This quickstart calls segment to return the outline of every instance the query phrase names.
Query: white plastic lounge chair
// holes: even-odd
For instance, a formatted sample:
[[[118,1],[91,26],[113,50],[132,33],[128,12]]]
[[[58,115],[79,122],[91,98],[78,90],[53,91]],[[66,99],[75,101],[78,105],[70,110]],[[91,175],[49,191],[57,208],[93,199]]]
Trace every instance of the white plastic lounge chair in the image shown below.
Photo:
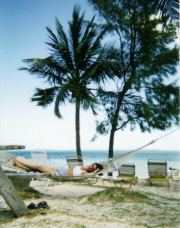
[[[176,179],[180,179],[180,169],[176,169],[172,171],[172,175],[171,178],[175,180]]]
[[[149,177],[146,182],[146,186],[148,186],[148,185],[153,183],[154,182],[162,182],[167,183],[168,189],[170,186],[170,181],[168,177],[167,170],[167,161],[165,160],[161,160],[149,159],[148,161],[148,165]]]
[[[31,151],[31,160],[33,163],[45,166],[47,166],[47,156],[46,151],[42,150],[33,150],[35,151]]]
[[[32,151],[31,154],[31,160],[33,163],[45,166],[47,166],[47,155],[46,151],[42,150],[34,150],[36,151]],[[43,178],[39,179],[42,180],[46,180],[45,190],[46,188],[47,190],[48,184],[49,186],[50,179],[46,178],[41,179]]]
[[[172,191],[174,186],[174,182],[179,181],[180,181],[180,169],[174,169],[173,171],[172,169],[172,174],[170,178],[171,180],[171,184],[172,182],[171,187],[171,191]]]

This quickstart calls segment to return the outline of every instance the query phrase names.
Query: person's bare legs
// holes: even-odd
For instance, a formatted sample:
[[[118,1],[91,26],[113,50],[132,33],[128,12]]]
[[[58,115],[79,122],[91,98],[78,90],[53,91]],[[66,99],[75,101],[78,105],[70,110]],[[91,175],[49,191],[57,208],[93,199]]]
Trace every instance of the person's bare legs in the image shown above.
[[[20,164],[17,158],[13,158],[15,166],[16,166],[22,169],[28,170],[30,168],[26,166],[21,164],[21,162]]]
[[[56,172],[55,168],[42,166],[43,165],[39,165],[32,163],[28,163],[30,162],[23,161],[19,159],[17,158],[19,157],[14,157],[14,159],[13,159],[16,166],[20,168],[27,169],[33,169],[41,171],[43,173],[56,173]]]

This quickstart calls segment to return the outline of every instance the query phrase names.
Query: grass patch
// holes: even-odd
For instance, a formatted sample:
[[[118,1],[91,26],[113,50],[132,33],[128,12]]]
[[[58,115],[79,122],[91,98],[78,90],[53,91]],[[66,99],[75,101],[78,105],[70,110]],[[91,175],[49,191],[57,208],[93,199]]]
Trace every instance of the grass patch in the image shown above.
[[[20,191],[18,192],[20,196],[22,199],[23,200],[35,198],[38,199],[42,198],[42,197],[45,195],[32,188],[28,188],[27,190]]]
[[[138,202],[142,200],[144,201],[145,200],[149,200],[149,196],[147,194],[140,192],[131,191],[127,190],[129,191],[123,191],[122,194],[126,199],[133,201],[138,201]]]
[[[122,202],[124,201],[124,197],[120,194],[122,193],[121,189],[115,188],[107,188],[106,190],[99,192],[96,193],[92,195],[89,195],[87,198],[88,202],[92,202],[90,203],[96,202],[109,201]]]
[[[150,199],[148,195],[144,193],[132,191],[113,187],[115,188],[108,188],[103,191],[99,192],[96,193],[87,197],[88,202],[95,202],[110,201],[118,203],[125,202],[141,202],[141,203]]]

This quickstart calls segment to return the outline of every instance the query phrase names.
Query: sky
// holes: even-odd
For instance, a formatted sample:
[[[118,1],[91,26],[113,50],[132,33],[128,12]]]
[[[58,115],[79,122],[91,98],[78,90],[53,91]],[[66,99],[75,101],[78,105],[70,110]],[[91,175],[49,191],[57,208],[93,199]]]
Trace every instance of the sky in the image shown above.
[[[53,105],[45,109],[41,107],[36,106],[36,104],[30,101],[36,87],[45,87],[44,82],[31,75],[24,71],[19,71],[18,68],[27,66],[21,60],[36,57],[41,58],[47,57],[49,53],[48,47],[45,43],[48,39],[46,27],[50,27],[55,33],[55,18],[57,17],[60,22],[63,26],[65,31],[67,31],[67,23],[72,17],[73,8],[76,3],[81,6],[81,12],[85,11],[85,19],[91,19],[94,13],[91,6],[84,0],[0,0],[0,26],[1,30],[0,37],[0,145],[25,145],[26,149],[46,149],[69,150],[75,150],[75,106],[69,104],[62,108],[63,119],[58,119],[54,114]],[[169,133],[178,127],[174,127],[163,132],[154,130],[150,133],[142,133],[138,128],[131,132],[128,128],[123,131],[118,131],[115,136],[114,150],[132,150],[140,147],[167,134],[167,136],[160,139],[154,144],[146,148],[149,150],[180,150],[180,129],[170,134]],[[108,150],[109,140],[109,135],[105,136],[99,136],[95,142],[89,142],[95,133],[95,118],[90,111],[81,111],[81,150]],[[177,71],[180,72],[180,66]]]

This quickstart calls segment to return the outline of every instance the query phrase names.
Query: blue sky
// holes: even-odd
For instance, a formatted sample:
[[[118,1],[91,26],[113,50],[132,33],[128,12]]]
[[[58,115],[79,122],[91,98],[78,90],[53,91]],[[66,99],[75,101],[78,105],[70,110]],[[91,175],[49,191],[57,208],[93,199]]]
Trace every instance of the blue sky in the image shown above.
[[[71,20],[73,7],[77,2],[81,7],[81,12],[85,10],[86,19],[90,19],[93,14],[92,7],[88,4],[86,0],[0,0],[0,9],[1,7],[0,20],[1,31],[0,38],[0,131],[0,145],[18,144],[25,145],[27,149],[44,149],[75,150],[75,128],[74,119],[75,113],[73,105],[68,105],[62,108],[63,119],[59,120],[54,115],[52,106],[45,109],[37,107],[35,103],[29,102],[36,87],[45,87],[44,82],[30,75],[24,71],[19,71],[18,68],[26,66],[21,60],[34,57],[41,58],[47,57],[49,52],[45,43],[47,40],[47,35],[46,26],[51,27],[55,32],[55,17],[57,17],[66,31],[67,27],[67,21]],[[137,129],[131,133],[128,129],[116,133],[115,140],[115,150],[132,149],[137,148],[177,128],[175,127],[164,132],[154,131],[150,133],[142,133]],[[90,111],[87,112],[81,111],[81,140],[82,150],[92,149],[97,150],[108,150],[109,136],[99,136],[97,140],[93,143],[89,141],[93,136],[95,132],[95,118]],[[180,150],[180,129],[148,147],[147,149],[172,150]]]

